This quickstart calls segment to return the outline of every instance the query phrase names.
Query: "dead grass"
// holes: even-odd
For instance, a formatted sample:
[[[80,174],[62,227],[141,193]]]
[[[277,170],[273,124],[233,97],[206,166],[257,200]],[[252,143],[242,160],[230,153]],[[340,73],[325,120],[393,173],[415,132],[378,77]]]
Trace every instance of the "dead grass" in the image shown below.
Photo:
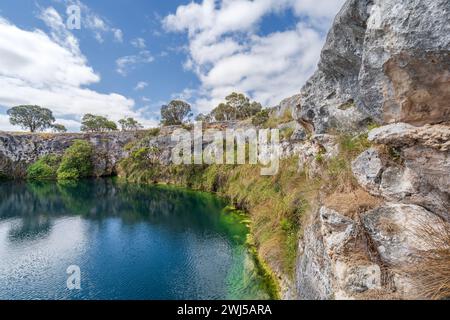
[[[450,298],[450,224],[444,222],[432,225],[427,221],[419,221],[420,225],[415,235],[424,243],[426,247],[433,248],[429,250],[417,250],[413,255],[415,262],[399,269],[404,275],[409,277],[412,281],[414,296],[413,298],[422,299],[441,300]]]
[[[371,195],[367,192],[361,188],[355,188],[357,189],[347,192],[334,192],[325,198],[324,203],[326,207],[334,210],[350,218],[354,219],[359,214],[372,209],[376,207],[381,204],[381,200]]]

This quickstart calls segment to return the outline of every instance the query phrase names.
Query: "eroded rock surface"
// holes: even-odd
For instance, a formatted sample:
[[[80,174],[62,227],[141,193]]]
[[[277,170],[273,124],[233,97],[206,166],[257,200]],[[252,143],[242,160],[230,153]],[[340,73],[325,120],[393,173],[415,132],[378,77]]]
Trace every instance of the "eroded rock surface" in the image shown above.
[[[437,0],[429,2],[418,0],[399,1],[395,0],[348,0],[337,16],[324,46],[318,70],[302,89],[302,97],[295,117],[314,123],[315,131],[320,134],[331,128],[354,128],[365,124],[369,118],[381,124],[396,122],[405,122],[417,125],[441,123],[450,120],[450,16],[447,0]]]

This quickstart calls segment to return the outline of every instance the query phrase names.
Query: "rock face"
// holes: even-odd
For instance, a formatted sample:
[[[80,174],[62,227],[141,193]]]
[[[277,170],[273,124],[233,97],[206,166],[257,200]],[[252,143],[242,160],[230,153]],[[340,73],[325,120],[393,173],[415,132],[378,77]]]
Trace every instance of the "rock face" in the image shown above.
[[[299,299],[350,299],[369,290],[378,290],[382,286],[380,266],[367,259],[362,259],[349,249],[355,245],[359,227],[355,221],[323,206],[319,211],[319,216],[313,217],[313,221],[305,231],[305,236],[300,249],[300,255],[297,272]]]
[[[447,148],[450,141],[450,127],[440,125],[426,126],[418,128],[405,124],[400,124],[389,125],[369,132],[369,139],[375,143],[385,145],[396,150],[398,159],[392,159],[392,155],[382,153],[374,148],[367,150],[354,161],[352,166],[353,172],[360,185],[373,195],[382,197],[390,201],[419,205],[439,215],[450,222],[450,153]]]
[[[62,155],[67,148],[77,139],[86,140],[90,142],[93,146],[95,151],[94,156],[94,175],[99,176],[110,175],[115,172],[117,162],[127,155],[124,146],[137,138],[142,134],[129,132],[120,132],[96,134],[9,134],[0,132],[0,176],[15,178],[21,178],[25,176],[27,167],[43,156],[50,154]]]
[[[325,207],[323,199],[319,200],[319,207],[306,228],[300,245],[297,278],[299,299],[339,299],[358,298],[359,294],[393,295],[397,298],[408,298],[420,284],[414,277],[398,270],[410,267],[422,252],[433,252],[444,248],[428,240],[422,226],[429,226],[427,232],[438,234],[437,226],[450,231],[450,13],[448,0],[423,1],[417,0],[348,0],[337,16],[325,44],[317,71],[302,89],[300,103],[294,115],[297,121],[308,124],[317,136],[332,129],[354,132],[366,130],[368,122],[384,125],[369,132],[369,140],[374,144],[352,162],[352,171],[359,185],[379,201],[375,208],[367,209],[350,218]],[[307,142],[299,147],[301,164],[307,164],[314,173],[314,158],[318,154]]]
[[[273,109],[271,116],[278,118],[281,118],[287,115],[292,117],[294,113],[301,102],[301,96],[299,95],[294,95],[294,96],[287,98],[280,102],[280,104]]]
[[[429,3],[418,0],[399,1],[395,0],[348,0],[337,16],[324,46],[318,70],[302,89],[300,106],[296,110],[296,118],[314,123],[316,133],[322,133],[333,127],[352,129],[366,123],[370,119],[381,124],[396,122],[404,122],[418,125],[438,123],[450,120],[450,16],[447,0],[436,0]]]

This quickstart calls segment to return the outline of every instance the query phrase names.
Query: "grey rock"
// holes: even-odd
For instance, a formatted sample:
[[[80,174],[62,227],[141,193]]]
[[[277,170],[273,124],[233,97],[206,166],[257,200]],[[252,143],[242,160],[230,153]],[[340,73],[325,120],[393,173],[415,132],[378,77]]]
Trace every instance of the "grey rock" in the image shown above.
[[[337,16],[327,38],[321,57],[317,71],[301,90],[301,101],[295,114],[296,118],[313,123],[316,133],[323,133],[330,128],[347,129],[362,128],[370,119],[379,123],[405,122],[417,125],[438,123],[450,120],[450,16],[448,8],[448,0],[436,0],[429,2],[418,0],[348,0]]]
[[[339,261],[337,261],[335,267],[335,275],[341,289],[337,291],[335,299],[351,299],[357,294],[365,292],[369,290],[374,290],[381,289],[382,285],[381,276],[381,270],[379,265],[368,263],[364,265],[355,264]]]
[[[424,223],[431,227],[440,225],[443,221],[437,216],[422,207],[414,205],[400,204],[391,203],[381,206],[362,215],[361,220],[367,233],[373,241],[382,260],[389,265],[398,265],[411,262],[412,256],[421,250],[428,250],[432,249],[426,241],[420,231]]]
[[[358,94],[358,77],[362,60],[366,23],[369,16],[367,8],[369,1],[352,0],[347,2],[338,14],[330,31],[323,49],[317,71],[301,90],[301,102],[295,114],[296,118],[305,120],[314,124],[315,133],[324,133],[331,127],[353,126],[353,123],[361,122],[366,118],[356,108],[356,98]]]
[[[396,147],[403,147],[419,145],[435,149],[439,151],[450,151],[450,126],[446,125],[426,125],[421,127],[417,127],[403,123],[397,123],[377,128],[369,132],[368,138],[369,140],[378,144],[384,144]]]
[[[281,118],[287,115],[293,117],[293,115],[296,110],[300,104],[301,102],[301,97],[299,94],[291,97],[287,98],[280,102],[279,106],[274,107],[272,112],[271,113],[271,117]]]
[[[370,193],[374,195],[380,195],[379,187],[381,180],[381,176],[383,172],[384,166],[382,159],[379,153],[376,149],[372,148],[362,153],[357,159],[353,161],[352,166],[352,171],[358,182],[358,183]]]
[[[334,298],[335,293],[333,287],[334,278],[333,273],[332,262],[326,251],[322,237],[320,219],[315,215],[304,232],[304,236],[302,240],[299,244],[299,256],[297,264],[296,277],[297,290],[299,300],[330,300]]]
[[[329,209],[323,206],[320,210],[320,216],[322,228],[321,230],[324,244],[328,254],[339,252],[347,243],[351,239],[355,236],[356,232],[356,225],[355,221],[344,216],[333,210]]]

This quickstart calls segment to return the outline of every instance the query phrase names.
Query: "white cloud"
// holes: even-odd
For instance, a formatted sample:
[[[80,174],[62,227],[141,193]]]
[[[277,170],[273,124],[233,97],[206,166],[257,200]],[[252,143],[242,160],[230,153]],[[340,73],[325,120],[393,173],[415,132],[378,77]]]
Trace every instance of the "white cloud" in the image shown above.
[[[114,39],[118,42],[123,42],[123,34],[122,30],[118,29],[113,29]]]
[[[141,38],[136,38],[132,40],[131,43],[133,46],[139,49],[144,49],[146,48],[146,44],[145,39]]]
[[[139,91],[145,89],[148,85],[148,83],[143,81],[139,82],[138,82],[134,89],[134,90]]]
[[[0,114],[0,131],[23,131],[18,127],[12,126],[9,121],[9,117],[6,115],[4,115]]]
[[[154,58],[148,50],[144,50],[140,52],[138,53],[140,54],[121,57],[116,60],[116,71],[123,76],[126,76],[131,70],[135,69],[138,64],[146,64],[150,63],[154,61]]]
[[[209,111],[228,94],[233,91],[242,91],[267,106],[276,105],[280,100],[299,92],[301,87],[316,68],[324,41],[324,30],[329,28],[332,19],[345,0],[230,0],[204,0],[200,3],[193,2],[178,7],[175,14],[169,15],[162,20],[166,31],[187,32],[189,40],[189,55],[184,67],[195,72],[201,82],[201,87],[197,89],[193,98],[198,111]],[[258,34],[258,29],[266,14],[279,13],[290,9],[298,18],[297,25],[288,30],[283,30],[262,36]]]
[[[113,120],[117,120],[125,116],[132,116],[138,118],[141,122],[150,123],[142,118],[139,112],[133,111],[134,101],[116,93],[103,94],[87,88],[90,84],[100,82],[100,77],[88,64],[85,57],[80,53],[77,40],[68,32],[63,30],[60,24],[60,18],[54,10],[46,10],[45,14],[48,22],[54,25],[53,31],[50,36],[39,30],[29,31],[21,29],[0,17],[0,57],[0,105],[9,108],[16,105],[25,104],[36,104],[52,109],[57,119],[80,119],[84,113],[94,113],[108,116]],[[0,129],[11,129],[3,114],[0,120]]]

